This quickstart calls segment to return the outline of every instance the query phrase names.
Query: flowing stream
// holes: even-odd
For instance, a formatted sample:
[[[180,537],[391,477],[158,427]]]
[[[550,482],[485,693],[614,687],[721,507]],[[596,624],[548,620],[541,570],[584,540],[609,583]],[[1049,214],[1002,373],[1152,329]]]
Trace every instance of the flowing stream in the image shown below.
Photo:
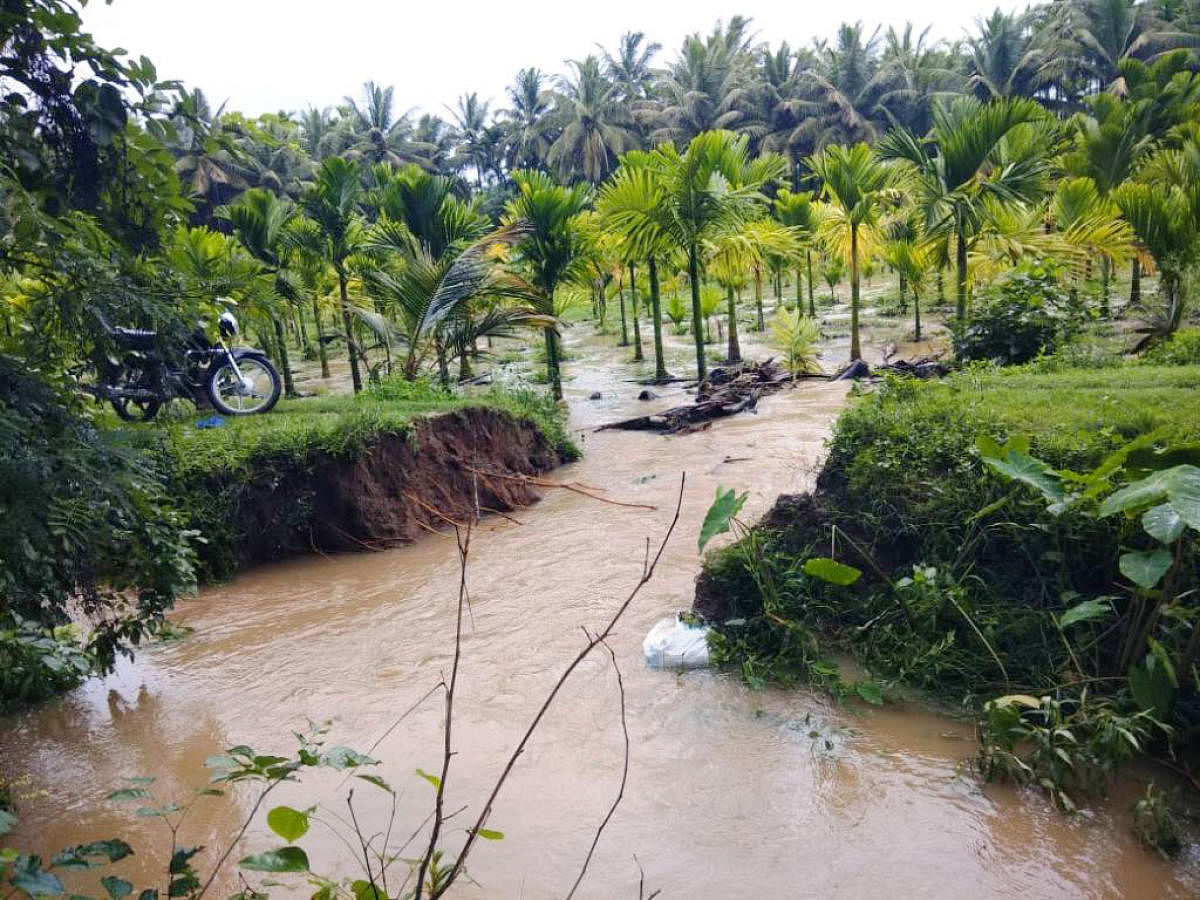
[[[628,786],[577,897],[638,897],[639,862],[647,889],[669,897],[1186,897],[1200,893],[1200,859],[1166,864],[1137,846],[1126,817],[1138,785],[1118,790],[1111,805],[1068,820],[1036,794],[982,786],[969,769],[975,742],[971,726],[910,705],[839,707],[809,690],[751,692],[735,676],[706,671],[676,674],[648,669],[641,656],[641,638],[656,620],[689,604],[700,562],[695,539],[717,484],[751,491],[745,517],[757,518],[779,494],[810,487],[832,421],[845,401],[842,384],[810,384],[764,399],[758,415],[741,415],[685,437],[591,430],[599,422],[682,402],[678,389],[645,404],[607,351],[574,337],[568,391],[585,458],[549,476],[601,488],[610,499],[657,506],[657,511],[605,504],[559,489],[512,518],[488,517],[473,534],[470,557],[471,616],[466,625],[448,793],[449,809],[469,808],[450,822],[455,845],[543,697],[584,640],[581,628],[601,625],[638,580],[647,538],[657,542],[671,518],[682,470],[688,473],[680,523],[655,577],[634,603],[611,642],[623,672],[631,749]],[[266,751],[289,751],[306,720],[332,720],[329,741],[371,751],[400,795],[393,836],[412,833],[431,807],[432,788],[414,772],[440,767],[442,705],[429,700],[396,726],[400,714],[450,672],[458,567],[452,536],[431,535],[409,547],[371,554],[303,558],[252,570],[183,604],[174,620],[196,630],[185,639],[148,648],[108,678],[92,680],[67,697],[6,720],[0,740],[0,769],[27,797],[15,843],[43,851],[120,834],[140,850],[120,871],[162,885],[158,868],[170,841],[160,823],[104,799],[127,776],[156,775],[155,799],[182,796],[205,780],[204,757],[239,742]],[[506,839],[479,844],[456,896],[545,898],[565,896],[620,782],[623,745],[616,679],[606,654],[598,653],[575,673],[519,762],[488,823]],[[368,783],[319,774],[282,788],[270,803],[321,804],[345,818],[347,789],[367,835],[388,826],[388,797]],[[198,801],[180,835],[185,843],[204,843],[203,872],[249,810],[249,792]],[[354,875],[354,856],[319,824],[303,840],[316,869]],[[256,821],[234,857],[279,844]],[[219,884],[222,897],[240,888],[233,868]],[[305,896],[305,885],[295,881],[275,895]]]

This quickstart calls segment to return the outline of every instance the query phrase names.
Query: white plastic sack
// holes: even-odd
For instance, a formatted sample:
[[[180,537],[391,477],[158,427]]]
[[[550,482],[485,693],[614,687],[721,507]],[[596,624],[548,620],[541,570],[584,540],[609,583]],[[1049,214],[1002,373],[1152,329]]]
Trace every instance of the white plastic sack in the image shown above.
[[[661,620],[655,624],[644,639],[643,650],[648,664],[656,668],[689,669],[709,666],[708,627],[683,623],[677,615]]]

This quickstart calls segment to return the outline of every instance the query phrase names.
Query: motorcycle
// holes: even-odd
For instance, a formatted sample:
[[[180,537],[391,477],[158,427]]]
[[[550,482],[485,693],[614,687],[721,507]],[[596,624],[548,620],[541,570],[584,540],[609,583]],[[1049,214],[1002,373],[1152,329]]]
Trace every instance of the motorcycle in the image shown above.
[[[281,377],[262,350],[230,347],[226,342],[236,336],[240,330],[236,317],[228,310],[218,317],[219,339],[213,344],[202,329],[198,329],[184,341],[181,357],[171,360],[160,350],[159,332],[112,326],[97,309],[93,311],[119,353],[119,357],[106,357],[98,367],[99,383],[84,389],[101,399],[110,402],[118,416],[125,421],[149,421],[156,416],[163,404],[177,398],[190,400],[199,408],[210,406],[222,414],[232,416],[265,413],[274,407],[281,393]]]

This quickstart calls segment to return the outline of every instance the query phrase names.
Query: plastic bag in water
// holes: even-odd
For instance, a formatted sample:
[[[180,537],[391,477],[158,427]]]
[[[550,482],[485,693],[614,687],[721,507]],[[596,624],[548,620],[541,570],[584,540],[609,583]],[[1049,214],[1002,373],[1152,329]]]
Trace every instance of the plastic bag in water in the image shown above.
[[[644,639],[643,650],[648,664],[655,668],[674,669],[686,669],[706,667],[710,664],[708,641],[709,626],[687,624],[677,615],[661,620],[655,624]]]

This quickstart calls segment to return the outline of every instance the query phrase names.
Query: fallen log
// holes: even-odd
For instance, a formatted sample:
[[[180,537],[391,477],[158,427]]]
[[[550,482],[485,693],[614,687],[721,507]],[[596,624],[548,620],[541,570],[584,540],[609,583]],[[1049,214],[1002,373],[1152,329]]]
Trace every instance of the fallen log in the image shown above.
[[[672,433],[691,432],[708,426],[712,420],[755,410],[759,399],[764,393],[777,389],[791,380],[791,376],[774,365],[772,359],[760,364],[744,363],[715,367],[698,389],[696,402],[688,405],[679,406],[654,414],[635,417],[603,425],[595,430],[639,430]]]

